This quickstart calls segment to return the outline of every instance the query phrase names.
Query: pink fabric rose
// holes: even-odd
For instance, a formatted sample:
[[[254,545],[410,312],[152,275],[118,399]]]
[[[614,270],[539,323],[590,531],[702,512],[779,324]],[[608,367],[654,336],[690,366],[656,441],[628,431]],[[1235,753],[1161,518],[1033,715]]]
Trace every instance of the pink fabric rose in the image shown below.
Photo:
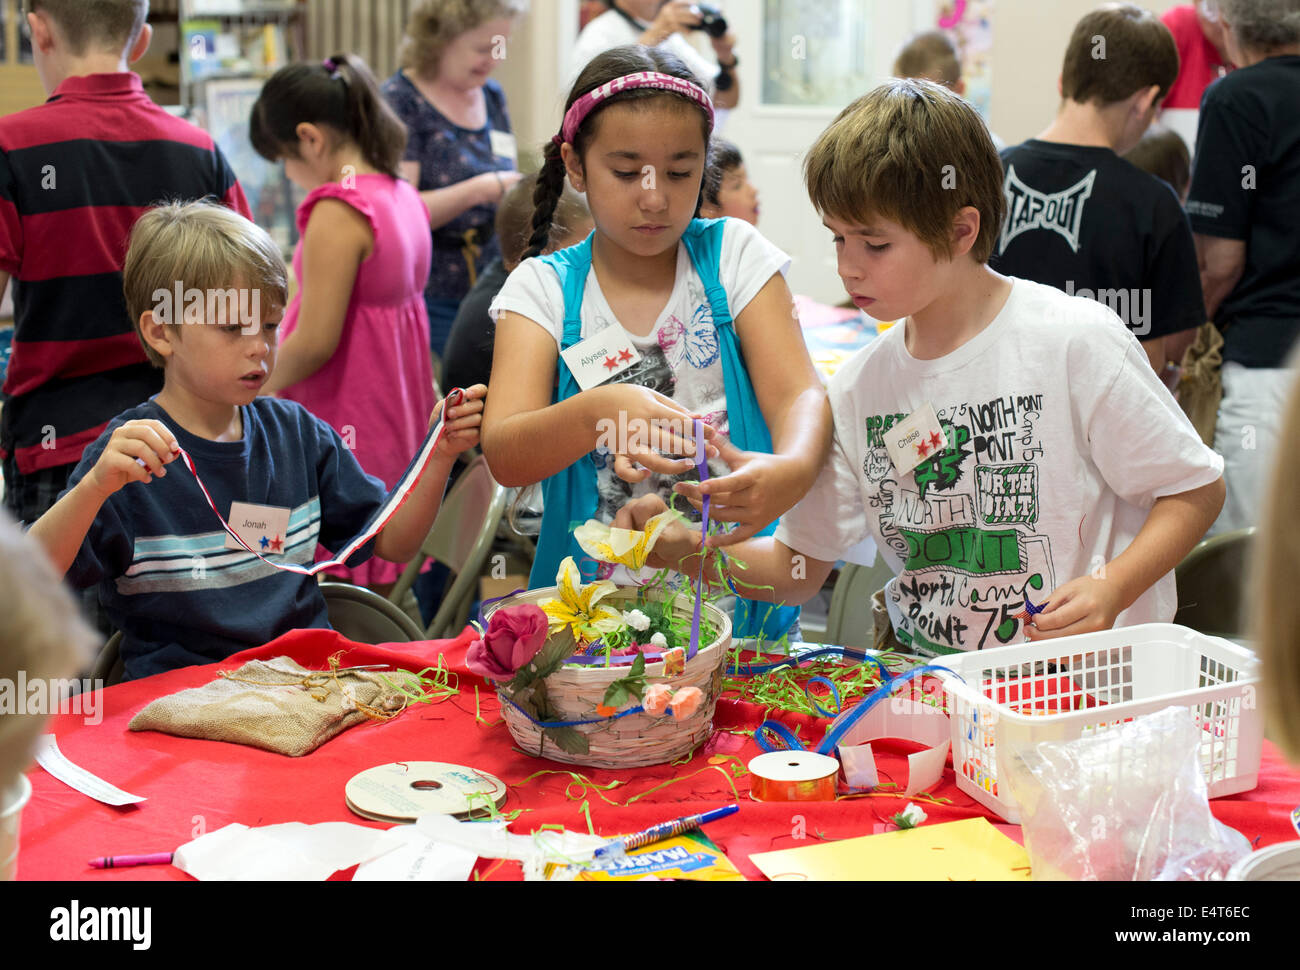
[[[704,696],[701,690],[695,687],[685,687],[673,694],[671,701],[673,716],[677,721],[681,721],[696,713],[704,701]]]
[[[501,680],[510,679],[540,651],[547,639],[549,622],[546,613],[539,607],[531,603],[500,609],[493,613],[484,637],[470,645],[466,657],[466,666],[474,673],[489,679]]]
[[[646,713],[654,715],[661,715],[666,711],[673,693],[672,688],[665,684],[653,684],[646,689],[642,698],[642,705]]]

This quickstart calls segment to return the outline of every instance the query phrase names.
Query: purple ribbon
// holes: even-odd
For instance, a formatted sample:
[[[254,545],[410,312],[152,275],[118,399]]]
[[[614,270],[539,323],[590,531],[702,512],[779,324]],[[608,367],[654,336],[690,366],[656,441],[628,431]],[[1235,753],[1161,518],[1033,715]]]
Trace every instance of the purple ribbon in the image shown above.
[[[704,542],[708,539],[710,499],[706,493],[702,505],[702,543],[700,567],[696,580],[696,592],[689,648],[687,654],[687,660],[692,659],[697,655],[699,648],[702,597],[703,593],[703,575],[706,557]],[[701,484],[709,477],[702,425],[700,419],[694,419],[694,431],[696,450],[696,465]]]

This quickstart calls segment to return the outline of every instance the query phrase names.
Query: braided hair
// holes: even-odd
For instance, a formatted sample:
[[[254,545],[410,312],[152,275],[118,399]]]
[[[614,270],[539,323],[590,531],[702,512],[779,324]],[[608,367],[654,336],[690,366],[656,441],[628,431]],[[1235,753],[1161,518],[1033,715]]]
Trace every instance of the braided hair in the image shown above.
[[[680,78],[703,88],[701,82],[677,56],[661,49],[635,45],[625,45],[608,50],[594,58],[579,75],[565,103],[565,112],[584,95],[615,79],[639,72],[657,72]],[[544,146],[542,167],[538,173],[533,199],[534,209],[531,237],[520,261],[542,254],[548,246],[554,214],[565,186],[566,172],[559,143],[548,141]],[[592,138],[595,118],[611,104],[660,98],[671,98],[690,105],[699,111],[705,140],[707,159],[710,136],[708,113],[685,96],[661,89],[633,88],[613,93],[586,116],[573,139],[573,147],[579,158],[583,158]],[[695,213],[697,217],[704,200],[703,177]]]

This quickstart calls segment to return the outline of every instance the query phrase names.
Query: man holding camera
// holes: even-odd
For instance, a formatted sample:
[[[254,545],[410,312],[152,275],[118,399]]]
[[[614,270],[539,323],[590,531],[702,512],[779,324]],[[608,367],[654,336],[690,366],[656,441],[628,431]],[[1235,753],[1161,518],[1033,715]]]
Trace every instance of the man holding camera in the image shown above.
[[[593,19],[579,35],[572,57],[565,90],[569,88],[592,58],[611,48],[627,44],[662,46],[676,55],[703,81],[718,108],[735,108],[739,100],[738,62],[733,49],[735,38],[728,31],[726,21],[716,8],[686,0],[604,0],[610,10]],[[703,30],[710,39],[717,58],[716,65],[703,56],[686,38],[687,32]]]

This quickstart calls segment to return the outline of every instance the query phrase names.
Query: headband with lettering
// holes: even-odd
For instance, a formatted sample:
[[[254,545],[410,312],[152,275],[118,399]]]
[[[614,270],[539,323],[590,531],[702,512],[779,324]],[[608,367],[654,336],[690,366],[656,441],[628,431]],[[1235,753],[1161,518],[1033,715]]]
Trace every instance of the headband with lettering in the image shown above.
[[[558,145],[568,142],[572,143],[582,122],[605,99],[618,92],[638,88],[660,89],[683,95],[703,107],[707,111],[710,132],[714,124],[714,107],[711,99],[703,89],[691,82],[674,76],[657,72],[636,72],[615,79],[592,90],[575,101],[565,114],[561,132],[552,139]]]

